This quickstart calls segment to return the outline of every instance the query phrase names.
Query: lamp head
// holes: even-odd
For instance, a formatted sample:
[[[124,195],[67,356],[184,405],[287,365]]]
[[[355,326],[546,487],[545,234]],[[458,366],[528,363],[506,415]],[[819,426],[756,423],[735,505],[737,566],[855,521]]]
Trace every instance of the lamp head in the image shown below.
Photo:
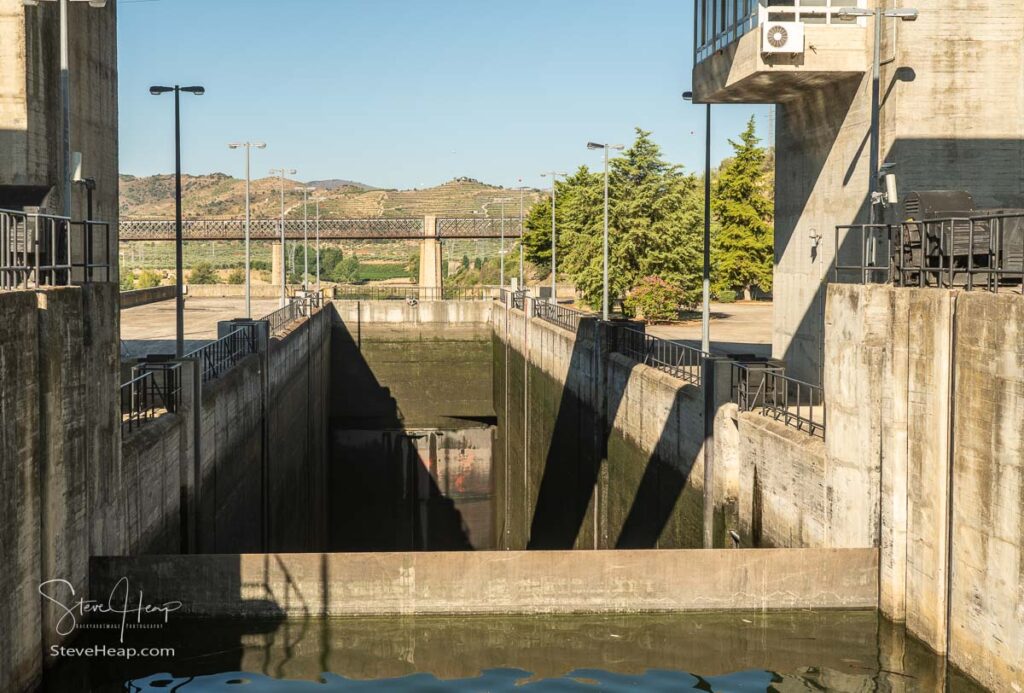
[[[174,87],[158,86],[150,86],[150,94],[155,96],[174,91]]]
[[[593,150],[604,149],[606,145],[593,142],[588,142],[587,147],[589,150]]]
[[[693,101],[693,96],[694,96],[692,91],[684,91],[681,96],[684,100]]]
[[[185,92],[191,93],[197,96],[201,96],[205,94],[205,88],[201,86],[189,86],[180,88],[180,91]]]

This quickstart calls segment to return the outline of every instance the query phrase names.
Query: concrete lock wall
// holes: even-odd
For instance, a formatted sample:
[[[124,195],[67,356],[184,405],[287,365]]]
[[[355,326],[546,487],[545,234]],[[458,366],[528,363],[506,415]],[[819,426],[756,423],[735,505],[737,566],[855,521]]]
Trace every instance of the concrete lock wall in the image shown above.
[[[484,301],[335,301],[332,342],[330,436],[331,549],[336,551],[493,549],[494,545],[491,514],[493,435],[495,416],[491,388],[491,305]]]
[[[183,607],[171,617],[259,617],[263,618],[407,614],[618,613],[724,610],[873,608],[877,599],[877,552],[871,549],[710,551],[696,550],[550,552],[417,552],[407,553],[175,556],[126,558],[98,557],[91,561],[94,595],[104,595],[123,576],[155,602],[178,601]]]
[[[583,318],[576,333],[528,315],[530,311],[509,310],[496,303],[493,325],[495,334],[494,399],[500,422],[495,458],[495,526],[500,529],[499,546],[509,549],[536,548],[681,548],[703,546],[704,402],[701,388],[612,352],[613,331],[592,318]],[[715,468],[723,481],[715,491],[714,543],[725,546],[725,531],[736,528],[737,474],[735,466]],[[716,381],[716,401],[724,405],[728,392],[728,368],[721,368]],[[736,465],[737,457],[723,455],[723,465]]]
[[[909,632],[971,676],[995,691],[1024,688],[1024,577],[1024,501],[1022,428],[1024,409],[1024,355],[1018,334],[1024,321],[1024,300],[1021,296],[928,289],[897,289],[886,286],[836,286],[828,288],[826,398],[829,405],[829,453],[838,448],[860,448],[878,457],[880,490],[877,531],[880,550],[880,608],[887,617],[905,623]]]
[[[0,689],[31,689],[41,676],[44,646],[61,641],[54,628],[56,614],[44,608],[37,588],[42,580],[65,579],[79,592],[87,591],[87,558],[123,545],[125,525],[121,479],[119,410],[117,400],[117,352],[116,284],[0,293],[0,421],[0,514],[3,528],[0,532],[0,584],[9,596],[8,607],[0,618]]]

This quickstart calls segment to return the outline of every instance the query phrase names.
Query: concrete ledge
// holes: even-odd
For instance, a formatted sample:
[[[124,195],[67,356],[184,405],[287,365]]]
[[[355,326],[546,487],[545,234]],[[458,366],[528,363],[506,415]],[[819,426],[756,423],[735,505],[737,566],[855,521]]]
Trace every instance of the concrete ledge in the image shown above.
[[[152,556],[93,558],[90,565],[90,596],[105,601],[119,579],[128,577],[133,594],[142,589],[146,603],[182,602],[179,614],[196,617],[340,616],[406,614],[665,612],[723,610],[832,609],[874,609],[877,605],[877,551],[873,549],[789,549],[785,550],[716,550],[392,553]]]
[[[120,309],[124,310],[153,303],[175,299],[175,286],[160,286],[158,287],[120,292]]]

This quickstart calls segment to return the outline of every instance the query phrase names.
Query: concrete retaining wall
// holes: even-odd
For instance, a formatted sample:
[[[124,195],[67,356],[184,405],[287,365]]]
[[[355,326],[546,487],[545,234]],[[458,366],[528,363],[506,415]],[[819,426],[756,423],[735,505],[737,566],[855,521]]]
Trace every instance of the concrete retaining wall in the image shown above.
[[[612,352],[613,330],[591,318],[582,319],[577,333],[495,303],[494,396],[500,422],[496,471],[496,526],[502,528],[501,547],[513,549],[689,548],[703,546],[704,402],[701,388]],[[735,484],[725,483],[736,471],[721,467],[722,493],[716,492],[715,545],[725,545],[725,530],[734,528]],[[728,396],[728,369],[721,370],[715,384],[717,401],[724,403]]]
[[[126,291],[120,292],[120,306],[122,310],[167,300],[173,300],[176,295],[176,286],[160,286],[151,288]]]
[[[120,435],[118,400],[116,284],[0,293],[0,441],[0,566],[0,586],[10,598],[0,620],[0,690],[31,689],[41,674],[43,646],[61,641],[54,629],[55,617],[51,610],[43,609],[37,587],[42,580],[64,579],[80,590],[87,590],[87,557],[124,545],[126,534],[123,479],[119,453]]]
[[[722,610],[814,609],[873,609],[877,601],[877,552],[873,550],[809,550],[520,552],[300,554],[94,558],[91,564],[94,599],[107,593],[122,576],[127,576],[133,589],[142,589],[150,602],[180,601],[183,608],[172,616],[222,617],[345,616],[349,615],[608,612],[623,613]]]

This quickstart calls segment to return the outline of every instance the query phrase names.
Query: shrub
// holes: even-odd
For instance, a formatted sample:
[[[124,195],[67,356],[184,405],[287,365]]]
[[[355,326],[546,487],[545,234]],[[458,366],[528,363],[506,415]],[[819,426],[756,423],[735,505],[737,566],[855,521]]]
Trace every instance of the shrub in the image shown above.
[[[639,284],[631,290],[625,301],[625,307],[632,315],[651,322],[662,322],[677,319],[685,298],[685,293],[682,288],[675,286],[657,276],[648,276],[641,280]]]
[[[228,284],[239,285],[245,283],[245,271],[241,268],[238,268],[231,270],[227,277]]]
[[[159,287],[162,282],[162,278],[160,274],[152,270],[142,270],[136,283],[137,288],[143,289]]]
[[[188,282],[195,284],[213,284],[217,283],[218,278],[214,270],[210,264],[205,262],[201,262],[193,265]]]
[[[725,289],[717,292],[717,298],[719,302],[724,303],[731,303],[735,302],[737,297],[737,293],[733,290],[729,289]]]

